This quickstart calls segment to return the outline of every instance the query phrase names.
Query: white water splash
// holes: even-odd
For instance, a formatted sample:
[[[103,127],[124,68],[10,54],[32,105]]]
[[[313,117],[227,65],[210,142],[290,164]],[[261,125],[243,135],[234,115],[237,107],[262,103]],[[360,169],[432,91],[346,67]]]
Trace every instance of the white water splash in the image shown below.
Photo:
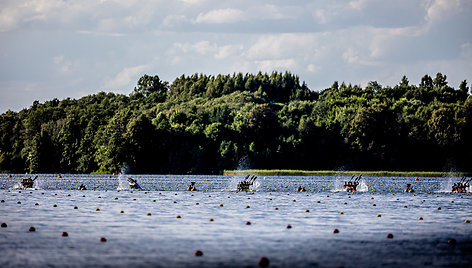
[[[11,189],[14,190],[37,190],[41,189],[40,184],[41,186],[40,182],[41,182],[40,178],[37,178],[33,183],[33,188],[26,188],[22,185],[21,181],[15,183]]]
[[[333,184],[334,186],[332,190],[330,191],[333,192],[337,192],[344,191],[346,190],[342,188],[344,181],[341,180],[337,178],[336,179]]]
[[[252,182],[254,183],[248,188],[252,191],[258,191],[259,188],[261,184],[261,182],[257,181],[257,178],[256,181]]]
[[[365,181],[361,179],[358,186],[357,187],[357,191],[360,192],[367,192],[369,190],[368,187],[368,186]]]
[[[233,176],[228,179],[228,184],[227,190],[232,191],[238,191],[238,184],[243,181],[244,181],[247,176],[247,175],[243,176]],[[249,190],[252,191],[258,191],[260,186],[261,186],[261,181],[260,183],[258,176],[251,186],[249,186]],[[251,177],[252,176],[248,177],[251,178]]]
[[[449,177],[447,181],[444,181],[440,183],[439,188],[439,190],[435,192],[438,193],[448,193],[452,192],[452,188],[454,184],[459,182],[459,178],[453,178]],[[469,187],[466,188],[466,193],[471,193],[472,191],[472,190],[469,184]]]
[[[128,182],[126,174],[127,174],[129,169],[126,165],[121,168],[121,171],[118,177],[118,185],[117,190],[129,190],[129,182]]]
[[[347,189],[343,187],[345,181],[340,180],[336,179],[333,184],[334,186],[331,192],[340,192],[342,191],[347,192]],[[359,180],[359,184],[356,189],[358,193],[359,192],[367,192],[368,190],[368,186],[364,179]]]
[[[249,169],[251,168],[251,164],[248,156],[246,156],[248,155],[244,156],[239,160],[237,170],[244,170]]]

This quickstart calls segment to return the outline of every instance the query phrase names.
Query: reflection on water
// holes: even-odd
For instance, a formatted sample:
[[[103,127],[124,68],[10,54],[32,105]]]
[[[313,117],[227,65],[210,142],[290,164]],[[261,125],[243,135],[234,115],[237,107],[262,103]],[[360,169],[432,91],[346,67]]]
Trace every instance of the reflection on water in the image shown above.
[[[342,176],[320,177],[286,177],[258,176],[252,192],[236,192],[237,184],[246,176],[119,175],[73,175],[39,174],[36,191],[14,189],[25,175],[6,176],[0,174],[0,223],[6,223],[8,227],[0,229],[0,267],[130,267],[257,267],[257,260],[264,255],[270,259],[270,267],[388,267],[421,266],[466,267],[471,265],[472,233],[471,215],[472,194],[449,193],[448,188],[461,178],[389,178],[362,177],[356,194],[342,191],[342,184],[351,178]],[[128,177],[138,180],[143,190],[128,190]],[[404,193],[406,183],[411,183],[415,193]],[[188,185],[194,181],[197,191],[186,191]],[[193,256],[194,250],[200,250],[205,254],[200,257]],[[27,232],[30,226],[36,227],[36,233]],[[89,190],[77,191],[82,183]],[[295,192],[301,185],[307,192]],[[107,243],[100,242],[99,237],[107,237]],[[62,237],[61,232],[68,232],[69,237]],[[456,239],[456,244],[447,243],[452,238]],[[387,234],[394,234],[392,239],[387,238]],[[340,231],[336,234],[332,233],[335,228]]]

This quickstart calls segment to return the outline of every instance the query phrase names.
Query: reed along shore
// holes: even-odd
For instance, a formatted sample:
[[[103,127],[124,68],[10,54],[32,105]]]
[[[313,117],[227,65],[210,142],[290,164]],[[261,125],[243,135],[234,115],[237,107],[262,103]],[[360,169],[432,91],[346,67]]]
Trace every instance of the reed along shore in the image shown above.
[[[256,175],[279,176],[350,176],[362,174],[364,176],[391,177],[450,177],[471,176],[472,172],[450,172],[428,171],[346,171],[324,170],[316,170],[312,171],[306,170],[295,170],[273,169],[269,170],[259,169],[249,169],[245,170],[225,170],[222,175],[246,175],[251,174]]]

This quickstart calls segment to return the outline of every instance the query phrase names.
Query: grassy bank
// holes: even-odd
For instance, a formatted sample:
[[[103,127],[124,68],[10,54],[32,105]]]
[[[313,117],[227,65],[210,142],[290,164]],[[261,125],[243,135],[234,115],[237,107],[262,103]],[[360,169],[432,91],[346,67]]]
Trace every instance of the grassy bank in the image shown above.
[[[363,176],[404,177],[437,177],[454,176],[458,177],[463,176],[471,176],[472,172],[440,172],[418,171],[343,171],[321,170],[316,171],[296,170],[255,170],[225,170],[223,175],[246,175],[250,174],[257,175],[282,176],[350,176],[362,174]]]

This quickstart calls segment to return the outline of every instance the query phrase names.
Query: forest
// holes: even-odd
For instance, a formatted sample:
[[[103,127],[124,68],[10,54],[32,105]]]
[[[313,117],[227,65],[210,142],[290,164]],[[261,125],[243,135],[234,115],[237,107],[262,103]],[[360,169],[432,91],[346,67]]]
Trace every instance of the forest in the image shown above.
[[[143,75],[129,95],[102,92],[77,99],[49,100],[42,103],[35,101],[32,106],[18,112],[8,111],[0,115],[0,172],[33,173],[118,173],[126,166],[129,173],[158,174],[219,174],[226,169],[235,169],[243,163],[245,168],[264,169],[337,170],[454,171],[470,171],[472,155],[472,99],[466,79],[456,89],[447,84],[447,76],[439,73],[434,76],[424,75],[418,85],[411,85],[405,75],[396,86],[383,86],[373,80],[364,87],[336,82],[322,91],[313,91],[297,76],[288,72],[272,73],[213,75],[197,74],[177,77],[172,83],[161,80],[158,75]]]

